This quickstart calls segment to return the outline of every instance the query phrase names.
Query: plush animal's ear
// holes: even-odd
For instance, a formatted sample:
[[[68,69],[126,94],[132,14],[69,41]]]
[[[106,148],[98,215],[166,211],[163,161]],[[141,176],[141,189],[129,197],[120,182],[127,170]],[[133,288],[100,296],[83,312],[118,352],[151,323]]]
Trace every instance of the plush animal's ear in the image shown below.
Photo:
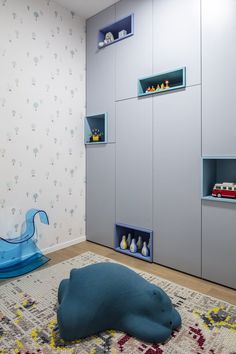
[[[162,295],[159,289],[158,288],[154,288],[152,291],[153,296],[157,299],[160,300],[162,299]]]
[[[70,274],[70,279],[73,279],[74,278],[76,273],[77,273],[77,269],[76,268],[72,268],[74,269],[71,269]]]

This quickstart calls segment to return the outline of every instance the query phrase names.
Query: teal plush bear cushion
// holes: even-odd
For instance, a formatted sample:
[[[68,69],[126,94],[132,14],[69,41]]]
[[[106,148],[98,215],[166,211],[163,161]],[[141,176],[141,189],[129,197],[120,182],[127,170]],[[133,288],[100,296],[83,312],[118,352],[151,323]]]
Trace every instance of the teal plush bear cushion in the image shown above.
[[[87,337],[109,329],[120,330],[143,341],[155,343],[164,342],[170,337],[173,330],[181,326],[181,318],[179,314],[173,306],[170,299],[162,289],[150,283],[133,271],[126,267],[118,264],[108,262],[90,265],[83,268],[71,270],[70,279],[63,280],[60,284],[58,292],[58,300],[59,304],[57,313],[60,336],[65,340],[69,341]]]

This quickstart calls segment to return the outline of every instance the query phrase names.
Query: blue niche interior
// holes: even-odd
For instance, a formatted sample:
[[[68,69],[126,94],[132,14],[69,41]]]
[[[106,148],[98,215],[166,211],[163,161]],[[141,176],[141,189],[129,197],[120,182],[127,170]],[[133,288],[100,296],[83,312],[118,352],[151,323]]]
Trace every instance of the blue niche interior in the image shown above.
[[[212,190],[215,184],[218,183],[229,182],[236,183],[236,157],[226,157],[228,156],[222,157],[203,157],[202,162],[202,199],[209,200],[217,202],[223,202],[236,203],[236,199],[224,198],[218,198],[212,196]]]
[[[105,46],[112,44],[116,42],[124,39],[133,35],[134,33],[134,28],[133,21],[134,15],[132,14],[118,21],[103,28],[99,30],[98,38],[98,42],[103,42],[107,33],[110,32],[113,34],[114,39],[115,40],[110,43],[106,44]],[[119,32],[123,30],[124,30],[128,33],[126,35],[120,38],[119,37]]]

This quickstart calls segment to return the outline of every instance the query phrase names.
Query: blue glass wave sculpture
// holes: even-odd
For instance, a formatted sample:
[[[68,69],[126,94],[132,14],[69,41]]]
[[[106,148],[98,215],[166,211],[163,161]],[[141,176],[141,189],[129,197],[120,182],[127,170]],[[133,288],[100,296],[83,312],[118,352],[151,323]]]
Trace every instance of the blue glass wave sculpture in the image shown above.
[[[30,209],[26,214],[25,221],[26,225],[25,230],[21,235],[14,238],[6,238],[0,237],[0,279],[5,279],[14,277],[25,274],[39,267],[49,261],[49,258],[45,257],[37,246],[35,241],[33,237],[35,233],[35,216],[39,213],[40,221],[45,224],[49,224],[48,216],[45,211],[37,209]]]

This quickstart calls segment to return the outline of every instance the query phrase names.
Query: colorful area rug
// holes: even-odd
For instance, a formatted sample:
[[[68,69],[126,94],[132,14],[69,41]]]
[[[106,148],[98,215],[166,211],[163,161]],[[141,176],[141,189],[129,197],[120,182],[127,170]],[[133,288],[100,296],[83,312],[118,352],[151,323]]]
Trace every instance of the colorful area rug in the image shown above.
[[[236,354],[236,307],[217,299],[209,297],[158,277],[144,272],[136,271],[142,276],[149,281],[161,287],[166,291],[181,314],[183,323],[182,327],[178,332],[174,332],[171,339],[166,344],[153,344],[143,343],[132,337],[120,332],[116,332],[111,330],[83,340],[67,343],[61,340],[58,333],[56,319],[57,293],[58,286],[61,280],[69,276],[70,269],[81,267],[94,263],[105,261],[110,262],[112,260],[87,251],[86,253],[43,270],[35,272],[16,280],[0,285],[0,354],[8,354],[12,353],[27,354],[39,353],[44,354],[59,353],[72,354],[100,354],[104,353],[111,354],[121,353],[128,354],[160,354],[164,353],[175,354],[189,354],[193,353],[200,354],[204,353],[213,354]]]

